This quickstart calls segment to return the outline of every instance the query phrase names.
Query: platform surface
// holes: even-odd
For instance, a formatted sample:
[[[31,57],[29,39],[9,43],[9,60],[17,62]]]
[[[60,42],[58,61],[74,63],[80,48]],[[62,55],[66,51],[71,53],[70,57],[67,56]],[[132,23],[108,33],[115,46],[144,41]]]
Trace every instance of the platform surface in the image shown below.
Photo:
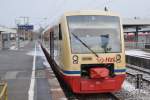
[[[33,49],[34,45],[34,43],[32,42],[27,45],[19,50],[1,50],[0,53],[0,76],[2,80],[6,80],[8,83],[8,99],[11,100],[28,100],[28,91],[30,84],[30,80],[32,68],[33,56],[27,55],[27,51],[28,52]]]
[[[150,59],[150,50],[145,51],[147,50],[135,49],[127,49],[125,52],[126,55],[128,55],[142,58]]]
[[[35,44],[38,44],[35,42],[30,42],[23,47],[22,47],[18,50],[14,49],[10,50],[1,50],[0,53],[0,76],[2,80],[6,80],[8,83],[8,99],[11,100],[28,100],[29,96],[28,94],[31,83],[31,78],[33,65],[33,61],[35,49]],[[39,48],[37,45],[36,49],[37,51],[35,63],[35,76],[34,91],[34,95],[33,93],[34,99],[32,100],[51,100],[50,89],[50,88],[47,77],[46,76],[45,68],[47,68],[43,65],[43,61],[44,61],[41,54],[39,50]]]

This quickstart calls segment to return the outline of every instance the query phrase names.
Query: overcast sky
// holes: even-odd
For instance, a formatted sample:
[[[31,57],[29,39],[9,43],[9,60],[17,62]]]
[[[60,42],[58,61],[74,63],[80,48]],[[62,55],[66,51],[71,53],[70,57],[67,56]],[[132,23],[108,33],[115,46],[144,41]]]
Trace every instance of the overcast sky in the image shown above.
[[[54,22],[55,22],[61,14],[66,11],[77,10],[87,10],[85,9],[92,10],[103,10],[105,5],[107,5],[110,10],[113,11],[120,13],[122,17],[128,17],[128,18],[132,17],[132,18],[136,16],[142,18],[150,18],[150,0],[0,0],[0,25],[9,26],[9,27],[13,27],[15,26],[15,20],[17,20],[16,22],[19,23],[23,23],[23,19],[18,17],[24,16],[29,17],[29,19],[30,23],[34,24],[37,26],[46,26],[46,24],[50,24]]]

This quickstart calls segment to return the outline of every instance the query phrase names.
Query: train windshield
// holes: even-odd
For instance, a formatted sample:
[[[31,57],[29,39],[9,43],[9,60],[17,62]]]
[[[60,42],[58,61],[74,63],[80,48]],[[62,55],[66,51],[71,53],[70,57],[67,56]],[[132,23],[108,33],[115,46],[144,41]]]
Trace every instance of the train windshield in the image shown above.
[[[90,15],[82,15],[78,16],[67,16],[68,27],[70,35],[71,41],[71,45],[72,53],[79,53],[77,54],[86,53],[92,53],[91,51],[91,50],[93,51],[96,53],[117,53],[121,52],[121,44],[120,33],[121,35],[120,26],[120,21],[119,17],[115,16],[108,16]],[[88,49],[92,49],[90,50]],[[83,45],[84,44],[86,45]]]

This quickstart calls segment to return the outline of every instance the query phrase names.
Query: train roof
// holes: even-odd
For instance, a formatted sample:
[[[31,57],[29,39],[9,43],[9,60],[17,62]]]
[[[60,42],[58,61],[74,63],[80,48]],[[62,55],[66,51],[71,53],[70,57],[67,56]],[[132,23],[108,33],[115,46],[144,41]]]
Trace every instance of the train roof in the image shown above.
[[[140,18],[136,19],[130,19],[132,18],[128,19],[130,18],[126,19],[123,19],[123,26],[125,34],[126,33],[130,33],[128,32],[133,33],[137,32],[136,31],[136,27],[138,27],[138,32],[150,32],[150,19],[138,19]]]
[[[62,15],[65,16],[78,15],[102,15],[115,16],[119,16],[119,14],[111,11],[107,11],[93,10],[82,10],[80,11],[76,11],[66,12]]]
[[[141,28],[142,30],[139,31],[143,32],[150,32],[150,28],[147,26],[150,26],[150,19],[146,19],[134,18],[133,19],[129,18],[124,18],[123,20],[122,18],[122,23],[124,30],[124,32],[135,32],[135,29],[137,26]],[[119,14],[114,12],[108,11],[93,10],[84,10],[80,11],[77,11],[65,12],[62,16],[61,18],[66,16],[77,15],[101,15],[116,16],[120,16]],[[50,25],[43,31],[43,35],[48,29],[52,28],[51,27],[55,26],[55,23],[53,26],[51,25]],[[133,29],[128,29],[128,28],[132,28]],[[57,23],[59,22],[58,20]]]
[[[4,27],[0,26],[0,32],[7,33],[17,33],[17,30],[15,29]]]
[[[76,15],[102,15],[115,16],[119,16],[119,14],[114,12],[108,11],[92,10],[82,10],[80,11],[74,11],[66,12],[60,17],[62,18],[66,16],[70,16],[73,15],[71,16]],[[56,25],[54,24],[55,25],[51,25],[47,26],[43,32],[41,33],[43,34],[53,27],[54,26]],[[57,24],[59,22],[58,20]],[[59,20],[60,20],[60,19],[59,18]]]
[[[125,27],[124,32],[125,33],[135,33],[136,31],[134,28],[130,28],[126,29]],[[145,27],[147,28],[141,28],[137,31],[139,32],[150,32],[150,27]]]
[[[141,18],[137,19],[135,18],[133,19],[129,18],[125,18],[124,20],[123,18],[123,26],[128,28],[129,27],[133,27],[138,26],[142,27],[146,26],[150,26],[150,19],[139,19]]]

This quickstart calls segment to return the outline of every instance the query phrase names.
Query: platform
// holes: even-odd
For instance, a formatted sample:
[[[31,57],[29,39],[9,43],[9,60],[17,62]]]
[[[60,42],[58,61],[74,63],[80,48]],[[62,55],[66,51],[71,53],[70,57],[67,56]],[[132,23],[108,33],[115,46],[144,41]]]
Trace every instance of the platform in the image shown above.
[[[1,50],[0,53],[0,74],[1,80],[6,80],[8,83],[8,100],[54,100],[54,97],[59,98],[65,98],[64,94],[62,93],[60,93],[64,96],[58,95],[60,91],[62,92],[61,87],[60,87],[58,82],[50,67],[50,66],[46,60],[43,53],[42,52],[38,43],[34,42],[28,42],[18,50],[14,49],[8,50]],[[54,85],[58,88],[57,89],[53,87]],[[35,70],[33,70],[33,66],[35,66]],[[31,81],[34,80],[34,82]],[[34,71],[34,76],[33,74]],[[36,47],[35,45],[36,43]]]
[[[127,49],[125,52],[126,55],[133,56],[146,59],[150,59],[150,50],[146,50],[138,49]]]
[[[28,98],[28,91],[30,83],[30,80],[32,68],[33,57],[28,55],[27,56],[27,51],[28,52],[33,49],[34,43],[30,43],[24,47],[20,50],[15,51],[13,50],[1,50],[0,53],[0,76],[2,80],[6,80],[8,83],[8,99],[11,100],[27,100]]]
[[[40,70],[43,68],[41,67],[42,65],[44,69],[43,70],[46,78],[45,82],[46,81],[47,81],[46,83],[48,82],[49,91],[49,95],[51,99],[52,100],[67,100],[65,95],[62,89],[58,80],[57,79],[57,78],[54,73],[48,61],[47,60],[47,59],[40,45],[38,45],[37,51],[38,51],[36,59],[37,64],[38,63],[36,67],[38,71],[39,70]],[[42,96],[41,94],[44,92],[40,91],[42,93],[39,93],[39,97],[37,97],[42,99],[39,99],[36,100],[48,100],[50,99],[43,99],[44,98],[45,98],[45,94],[44,93],[43,98],[41,98]],[[38,84],[37,86],[39,87]],[[45,89],[44,91],[46,91]],[[37,80],[38,82],[38,79]]]
[[[131,50],[126,50],[125,54],[126,52],[126,60],[127,64],[133,65],[138,67],[143,68],[150,69],[149,67],[150,63],[150,51],[146,51],[138,49],[129,49]]]

